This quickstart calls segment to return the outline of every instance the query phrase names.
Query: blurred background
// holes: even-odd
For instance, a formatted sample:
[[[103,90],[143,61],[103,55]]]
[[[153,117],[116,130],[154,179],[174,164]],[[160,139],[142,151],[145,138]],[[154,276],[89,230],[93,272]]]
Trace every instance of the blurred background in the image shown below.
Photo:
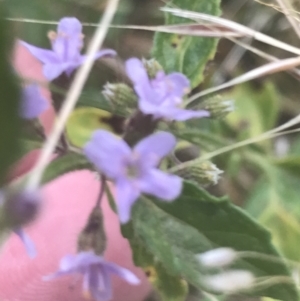
[[[212,161],[224,172],[218,185],[208,187],[211,193],[219,196],[227,194],[234,203],[244,208],[272,232],[274,243],[287,258],[300,261],[299,242],[300,236],[300,136],[296,133],[281,135],[275,138],[234,150],[215,157]],[[205,120],[189,122],[189,127],[201,129],[203,135],[198,146],[203,154],[261,134],[291,119],[300,113],[300,103],[299,99],[300,87],[299,79],[288,73],[278,73],[220,92],[222,99],[234,99],[236,110],[222,120]],[[99,108],[99,103],[104,100],[101,94],[102,86],[107,82],[126,82],[123,67],[123,61],[132,56],[151,58],[153,33],[140,30],[112,28],[109,33],[104,46],[115,49],[119,55],[118,61],[102,60],[96,63],[85,89],[85,97],[79,102],[79,106],[87,105]],[[298,47],[300,42],[286,18],[274,5],[277,1],[231,0],[222,0],[223,17],[240,23]],[[84,23],[97,23],[106,4],[106,0],[3,0],[7,3],[11,18],[25,18],[49,21],[57,21],[64,16],[74,16]],[[205,72],[205,80],[195,91],[218,85],[259,66],[266,64],[266,60],[226,39],[221,39],[215,59],[207,64]],[[122,0],[113,24],[128,25],[157,25],[164,24],[164,14],[158,9],[166,4],[159,0]],[[56,25],[11,21],[17,37],[40,47],[49,48],[47,32],[55,29]],[[246,38],[244,42],[278,58],[287,58],[293,56],[281,50]],[[94,31],[94,26],[84,26],[86,42]],[[300,2],[295,3],[295,8],[300,9]],[[92,129],[101,125],[94,124]]]

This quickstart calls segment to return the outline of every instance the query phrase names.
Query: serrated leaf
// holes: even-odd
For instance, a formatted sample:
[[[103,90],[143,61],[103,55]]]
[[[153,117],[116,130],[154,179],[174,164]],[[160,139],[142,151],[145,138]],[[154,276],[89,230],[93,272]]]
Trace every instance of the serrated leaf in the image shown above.
[[[69,153],[65,155],[64,155],[53,160],[47,167],[43,175],[42,179],[41,184],[45,184],[57,178],[58,177],[70,172],[78,170],[83,170],[87,169],[90,170],[94,170],[93,166],[91,164],[83,155],[75,153]]]
[[[229,247],[241,251],[249,251],[266,254],[277,257],[279,262],[268,261],[259,259],[243,259],[238,263],[238,267],[249,270],[256,276],[290,276],[289,271],[271,242],[271,234],[239,208],[230,203],[227,199],[220,199],[212,196],[190,183],[185,182],[182,195],[172,203],[155,200],[151,201],[147,198],[142,199],[133,207],[132,222],[132,235],[140,240],[157,261],[161,263],[171,275],[180,276],[198,289],[203,289],[201,282],[201,276],[203,272],[197,263],[194,255],[216,247]],[[269,287],[253,293],[258,296],[268,296],[283,300],[298,300],[297,290],[293,284],[281,283],[275,286]],[[133,247],[133,253],[138,252],[138,248]]]
[[[142,267],[149,280],[156,289],[164,301],[174,300],[175,301],[184,301],[187,293],[187,283],[182,277],[174,261],[173,250],[180,253],[179,246],[175,246],[178,240],[177,235],[180,237],[186,237],[187,242],[192,238],[188,236],[191,229],[183,228],[175,219],[170,225],[170,219],[161,210],[145,223],[141,222],[147,213],[153,213],[152,210],[156,210],[154,205],[148,199],[142,199],[137,204],[134,209],[132,222],[122,227],[122,232],[125,237],[129,239],[133,253],[133,258],[136,265]],[[197,261],[192,257],[189,256],[189,261],[187,265],[191,270],[190,275],[199,285],[198,278]],[[181,257],[182,260],[177,263],[182,266],[187,258]],[[200,246],[198,250],[207,250],[209,247]],[[196,239],[196,242],[189,242],[198,244]],[[159,242],[157,238],[161,239]]]
[[[156,33],[154,38],[153,55],[162,65],[167,72],[172,72],[177,71],[183,73],[190,79],[192,88],[196,87],[202,82],[204,69],[207,62],[214,57],[216,50],[218,40],[213,38],[182,36],[176,34]],[[180,8],[192,11],[205,13],[213,15],[220,15],[220,0],[172,0],[171,4]],[[169,25],[175,24],[190,23],[190,20],[183,19],[170,14],[166,14],[166,24]]]

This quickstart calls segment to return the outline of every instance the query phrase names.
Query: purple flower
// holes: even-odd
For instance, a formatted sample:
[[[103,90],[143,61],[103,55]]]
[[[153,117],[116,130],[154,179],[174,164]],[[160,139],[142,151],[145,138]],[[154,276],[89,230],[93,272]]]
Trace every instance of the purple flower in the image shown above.
[[[176,146],[176,140],[172,134],[165,132],[159,132],[151,135],[145,138],[136,145],[132,151],[125,141],[120,139],[108,132],[103,130],[97,130],[93,135],[91,139],[84,147],[84,153],[91,162],[108,177],[115,181],[117,190],[116,197],[118,212],[121,223],[129,222],[132,204],[137,200],[141,193],[151,194],[161,199],[168,201],[174,200],[180,194],[182,187],[182,179],[177,176],[168,174],[161,171],[156,168],[162,158],[168,154]]]
[[[129,77],[133,81],[135,91],[139,97],[139,108],[143,113],[152,115],[156,118],[164,118],[172,120],[183,121],[193,118],[198,118],[211,116],[209,112],[204,110],[195,111],[191,110],[186,110],[179,108],[179,107],[182,102],[182,97],[188,92],[190,85],[189,80],[183,74],[175,72],[167,75],[162,71],[159,71],[154,79],[149,79],[147,72],[140,60],[136,58],[132,58],[126,61],[126,71]]]
[[[44,64],[43,68],[43,72],[46,78],[50,81],[60,76],[64,71],[68,76],[86,60],[86,56],[81,54],[80,52],[83,46],[82,24],[75,18],[68,17],[60,20],[57,29],[57,33],[53,32],[48,33],[51,41],[52,51],[50,50],[39,48],[22,41],[21,42],[34,56]],[[116,55],[115,51],[107,49],[98,52],[95,57],[95,60],[103,56],[112,55]]]
[[[67,255],[60,261],[60,270],[52,275],[43,278],[46,280],[51,280],[60,276],[78,273],[83,275],[83,287],[84,293],[89,293],[97,301],[104,301],[112,299],[112,291],[110,278],[110,274],[115,274],[129,283],[135,285],[140,283],[139,279],[130,271],[115,264],[106,261],[100,256],[95,255],[93,251],[81,252],[76,255]]]
[[[24,191],[9,195],[6,195],[4,191],[0,189],[0,206],[3,211],[4,215],[4,223],[8,228],[12,228],[14,233],[21,239],[29,256],[33,259],[36,255],[36,252],[34,244],[27,234],[22,230],[21,226],[28,223],[35,217],[39,207],[41,198],[38,192]]]
[[[31,84],[22,89],[24,90],[22,92],[22,97],[20,105],[20,116],[25,119],[32,119],[36,118],[49,107],[49,105],[47,101],[41,94],[39,90],[39,88],[37,84]]]
[[[14,231],[15,234],[20,238],[24,245],[27,253],[29,257],[33,258],[36,257],[36,251],[35,246],[33,242],[28,235],[24,232],[22,228],[16,228]]]

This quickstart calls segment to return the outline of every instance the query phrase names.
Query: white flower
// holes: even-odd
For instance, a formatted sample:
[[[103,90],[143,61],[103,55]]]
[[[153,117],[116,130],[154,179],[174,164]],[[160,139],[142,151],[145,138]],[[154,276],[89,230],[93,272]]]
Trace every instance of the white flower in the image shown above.
[[[231,270],[222,273],[210,276],[204,278],[203,283],[211,290],[222,293],[228,294],[236,292],[242,290],[250,288],[254,284],[255,278],[251,272],[244,270]]]
[[[236,251],[230,248],[222,247],[224,248],[219,248],[211,250],[201,254],[197,255],[197,258],[201,264],[202,265],[209,268],[220,267],[222,267],[230,264],[237,259],[238,256]]]

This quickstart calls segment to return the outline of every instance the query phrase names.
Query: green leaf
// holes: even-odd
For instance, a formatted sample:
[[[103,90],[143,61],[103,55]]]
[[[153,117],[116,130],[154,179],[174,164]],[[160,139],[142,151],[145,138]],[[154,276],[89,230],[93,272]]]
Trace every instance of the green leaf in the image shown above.
[[[300,260],[299,247],[298,243],[300,238],[300,206],[299,202],[300,188],[299,183],[300,179],[299,174],[295,173],[293,169],[291,173],[289,169],[283,169],[266,162],[266,175],[269,177],[263,176],[253,189],[246,203],[246,208],[249,213],[256,218],[266,227],[272,232],[274,243],[287,258],[298,261]]]
[[[249,251],[266,254],[277,257],[279,262],[268,261],[260,259],[243,259],[238,262],[238,267],[249,270],[256,276],[290,276],[289,271],[271,242],[271,234],[239,208],[235,206],[226,199],[221,199],[214,197],[190,183],[185,182],[181,196],[172,203],[143,198],[134,206],[132,215],[130,240],[138,238],[152,255],[171,275],[181,277],[189,283],[199,289],[204,289],[200,279],[203,272],[194,255],[216,247],[229,247],[239,251]],[[281,283],[274,286],[262,289],[253,293],[258,296],[267,296],[283,300],[298,300],[297,290],[293,284]],[[138,258],[139,246],[133,245],[134,256]]]
[[[1,82],[0,89],[0,139],[1,143],[0,154],[0,186],[4,183],[8,170],[15,160],[17,156],[18,145],[18,141],[17,141],[20,130],[19,109],[20,89],[17,80],[10,62],[11,58],[13,42],[12,32],[10,28],[9,23],[5,20],[6,16],[4,10],[5,6],[1,1],[0,6],[0,78]]]
[[[27,121],[22,120],[22,127],[20,136],[19,141],[18,155],[16,159],[19,160],[24,156],[30,152],[37,149],[41,149],[43,145],[44,141],[43,132],[40,133],[42,134],[37,134],[36,127],[39,126],[39,130],[43,131],[43,130],[42,126],[38,123],[37,124],[33,124],[31,120],[27,120]]]
[[[91,89],[84,91],[81,95],[77,104],[77,107],[91,107],[96,108],[110,112],[112,112],[113,108],[111,104],[107,101],[99,90],[94,90]]]
[[[135,264],[143,268],[149,280],[158,291],[164,300],[185,300],[186,290],[185,280],[199,287],[201,285],[199,276],[201,272],[199,265],[196,259],[193,255],[197,253],[203,252],[211,248],[211,244],[202,235],[192,228],[174,219],[160,209],[148,199],[144,198],[139,200],[133,208],[132,221],[128,224],[122,227],[123,235],[129,239],[132,249]]]
[[[235,100],[235,111],[228,115],[226,120],[236,131],[239,135],[239,141],[250,137],[254,137],[265,132],[266,131],[272,129],[275,125],[278,116],[279,108],[279,96],[273,84],[268,81],[261,89],[257,90],[253,85],[248,83],[235,87],[233,91],[223,96]],[[264,145],[269,144],[269,140],[260,144]]]
[[[216,50],[218,40],[213,38],[182,36],[176,34],[156,33],[154,40],[153,55],[162,65],[167,72],[172,72],[177,71],[183,73],[190,79],[192,88],[198,86],[203,79],[203,73],[206,63],[214,57]],[[174,6],[192,11],[215,15],[220,15],[220,0],[174,0],[170,2]],[[169,25],[176,24],[189,23],[192,21],[174,16],[170,14],[166,14],[166,24]]]
[[[114,132],[113,128],[106,122],[103,121],[113,115],[106,111],[100,109],[89,107],[81,107],[74,110],[71,115],[67,123],[67,135],[71,143],[76,146],[81,147],[88,142],[91,138],[93,132],[98,129],[104,129],[109,131]]]
[[[213,134],[207,131],[203,131],[195,128],[178,128],[180,129],[173,130],[172,133],[178,138],[189,142],[193,144],[201,147],[201,150],[212,151],[225,146],[229,145],[229,143],[223,138]]]
[[[41,184],[45,184],[55,179],[60,176],[73,171],[79,170],[83,170],[87,169],[90,170],[94,170],[93,166],[91,164],[83,155],[75,153],[69,153],[60,157],[59,157],[51,162],[47,167],[43,175],[42,182]]]

